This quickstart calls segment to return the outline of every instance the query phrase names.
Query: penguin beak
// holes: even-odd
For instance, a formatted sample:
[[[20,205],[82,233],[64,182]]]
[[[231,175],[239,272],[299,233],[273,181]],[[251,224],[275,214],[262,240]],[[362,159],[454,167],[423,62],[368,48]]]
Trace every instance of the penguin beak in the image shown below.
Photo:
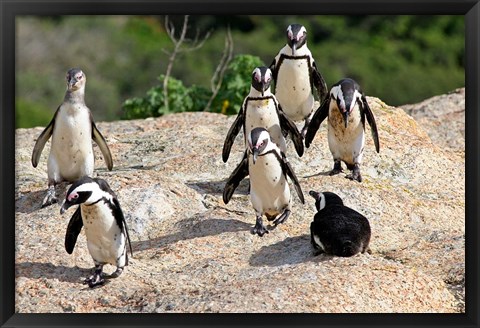
[[[255,164],[258,156],[259,152],[258,148],[255,147],[255,149],[254,147],[252,151],[253,155],[253,164]]]
[[[262,81],[261,84],[261,92],[262,98],[264,96],[265,84],[266,83]]]
[[[311,196],[316,200],[320,199],[319,198],[319,193],[313,190],[312,189],[309,193],[310,197]]]
[[[68,89],[70,90],[74,87],[77,82],[78,81],[74,78],[73,78],[69,80],[68,83]]]
[[[71,203],[66,201],[65,199],[60,210],[60,214],[64,214],[66,210],[72,206],[72,204]]]
[[[296,48],[296,41],[294,41],[292,45],[292,56],[295,56]]]

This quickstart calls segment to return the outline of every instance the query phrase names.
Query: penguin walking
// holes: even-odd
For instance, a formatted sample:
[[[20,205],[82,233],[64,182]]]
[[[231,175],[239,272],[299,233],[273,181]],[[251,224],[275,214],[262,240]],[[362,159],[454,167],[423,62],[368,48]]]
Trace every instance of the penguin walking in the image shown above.
[[[297,178],[285,155],[271,139],[269,132],[263,128],[254,128],[248,135],[248,146],[243,159],[228,179],[225,186],[223,194],[223,200],[226,205],[229,201],[234,191],[242,180],[248,175],[250,176],[250,199],[256,214],[256,223],[251,232],[260,236],[269,232],[263,224],[263,215],[276,226],[286,221],[291,212],[291,198],[290,189],[287,180],[287,176],[291,179],[302,204],[304,204],[304,196]]]
[[[85,175],[92,176],[94,168],[94,155],[91,139],[96,142],[102,153],[108,169],[112,171],[113,163],[111,153],[103,136],[94,123],[92,115],[84,100],[86,80],[86,76],[82,70],[73,67],[66,73],[67,88],[63,102],[56,111],[52,120],[39,136],[34,146],[31,159],[33,167],[37,167],[43,149],[48,139],[52,137],[51,147],[47,165],[48,175],[48,189],[47,194],[42,203],[42,208],[57,202],[55,190],[56,185],[63,181],[72,182]]]
[[[245,141],[251,130],[258,127],[262,127],[268,130],[272,140],[285,154],[287,148],[285,138],[288,133],[291,136],[298,156],[302,157],[304,150],[303,140],[296,126],[285,114],[276,98],[270,91],[270,86],[272,79],[272,73],[270,69],[266,67],[256,67],[252,73],[252,79],[250,91],[245,99],[236,119],[233,123],[228,132],[223,147],[222,156],[223,162],[227,161],[234,141],[242,126],[243,129]]]
[[[68,254],[72,254],[79,234],[84,225],[87,242],[87,246],[95,265],[95,270],[93,275],[83,282],[92,288],[104,284],[106,278],[117,278],[123,271],[124,266],[128,264],[127,245],[128,241],[130,251],[133,257],[132,248],[125,218],[116,195],[105,180],[85,176],[72,184],[67,192],[65,200],[59,213],[63,214],[70,206],[79,205],[70,220],[67,229],[65,237],[65,248]],[[106,264],[116,265],[117,270],[107,277],[103,272],[103,267]]]
[[[359,253],[370,252],[369,245],[371,234],[371,229],[368,219],[356,211],[348,207],[344,206],[342,199],[334,193],[330,192],[319,193],[312,190],[308,193],[315,199],[315,205],[318,212],[315,215],[310,227],[312,245],[316,251],[316,255],[323,253],[345,257],[349,257]]]
[[[310,50],[307,46],[307,32],[305,27],[299,24],[290,24],[287,29],[287,43],[279,52],[270,66],[275,83],[275,95],[280,103],[287,116],[294,121],[304,120],[305,124],[301,132],[302,137],[304,137],[313,113],[315,99],[314,94],[315,90],[320,104],[327,95],[328,91],[326,83],[323,77],[319,71]]]
[[[366,99],[357,82],[349,78],[345,78],[333,85],[328,96],[315,113],[309,126],[305,138],[305,147],[309,147],[322,121],[328,117],[328,142],[330,150],[333,156],[334,166],[329,175],[334,175],[342,172],[341,161],[343,161],[352,172],[347,178],[361,182],[362,178],[360,171],[360,167],[362,160],[365,141],[365,117],[370,126],[373,139],[377,153],[380,149],[377,127],[373,113],[370,108]]]

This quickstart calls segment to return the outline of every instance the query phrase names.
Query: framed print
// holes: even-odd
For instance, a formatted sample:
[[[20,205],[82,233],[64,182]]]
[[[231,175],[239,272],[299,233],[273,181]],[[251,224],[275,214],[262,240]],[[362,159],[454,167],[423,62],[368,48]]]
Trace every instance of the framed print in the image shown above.
[[[349,0],[289,2],[159,1],[85,3],[81,1],[2,1],[1,6],[2,61],[1,164],[1,321],[2,327],[33,326],[318,326],[322,327],[393,326],[478,327],[478,167],[479,49],[479,1],[358,2]]]

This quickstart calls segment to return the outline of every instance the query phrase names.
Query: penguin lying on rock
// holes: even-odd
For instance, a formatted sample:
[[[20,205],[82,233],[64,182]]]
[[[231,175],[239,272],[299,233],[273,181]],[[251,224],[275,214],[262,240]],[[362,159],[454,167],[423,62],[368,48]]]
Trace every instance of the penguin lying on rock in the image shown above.
[[[113,163],[111,153],[104,138],[94,123],[92,115],[84,100],[86,77],[82,70],[74,68],[68,71],[66,75],[67,87],[63,103],[59,106],[51,121],[38,138],[33,149],[31,160],[33,167],[37,167],[43,149],[49,138],[52,137],[50,152],[47,165],[48,173],[48,189],[47,194],[42,203],[42,207],[58,202],[54,191],[56,185],[63,181],[72,182],[85,175],[92,176],[94,168],[94,155],[91,139],[96,142],[102,153],[108,169],[112,171]]]
[[[227,162],[235,138],[239,132],[241,127],[243,127],[245,141],[251,130],[258,127],[262,127],[268,130],[272,140],[285,154],[287,149],[285,138],[286,134],[290,134],[296,150],[297,154],[301,157],[304,151],[304,147],[302,138],[295,124],[286,116],[276,98],[270,91],[270,86],[272,79],[272,73],[270,69],[266,67],[256,67],[252,73],[252,79],[250,91],[245,99],[236,119],[229,130],[223,146],[222,157],[223,161]]]
[[[316,252],[316,256],[322,253],[339,256],[346,257],[352,256],[358,253],[369,252],[369,244],[371,233],[369,222],[363,215],[348,207],[344,206],[341,198],[337,195],[331,192],[327,192],[319,193],[312,190],[308,193],[315,199],[315,205],[318,212],[315,215],[310,227],[311,235],[311,242]]]
[[[365,141],[365,118],[370,125],[373,139],[377,153],[380,149],[377,127],[374,116],[360,87],[354,80],[347,78],[341,80],[332,86],[329,95],[317,110],[314,115],[308,128],[305,138],[305,147],[309,147],[322,121],[328,117],[328,142],[330,150],[333,156],[334,166],[329,175],[334,175],[342,172],[341,161],[345,162],[349,170],[352,170],[352,174],[347,176],[347,178],[361,182],[362,178],[360,171],[360,167],[362,160]]]
[[[83,282],[92,288],[104,284],[105,278],[117,278],[123,271],[124,266],[128,264],[127,245],[128,241],[130,251],[133,256],[127,225],[117,197],[106,181],[102,179],[85,176],[72,184],[68,191],[60,212],[62,215],[70,206],[79,205],[70,220],[67,229],[65,239],[65,248],[68,254],[72,254],[79,234],[84,226],[87,240],[87,246],[95,265],[95,270],[93,275]],[[118,267],[115,272],[108,276],[103,273],[103,267],[106,263]]]
[[[299,24],[290,24],[287,29],[287,43],[279,52],[270,66],[275,83],[275,95],[280,103],[287,116],[294,121],[305,120],[305,124],[301,131],[302,137],[306,133],[314,108],[314,90],[316,90],[320,104],[327,95],[328,91],[327,86],[323,77],[319,72],[310,50],[307,48],[307,32],[305,27]]]
[[[262,128],[255,128],[248,135],[248,147],[243,159],[228,179],[225,186],[223,194],[223,200],[226,205],[229,201],[234,191],[242,180],[248,175],[250,176],[250,198],[256,214],[256,223],[251,232],[260,236],[269,232],[263,224],[263,215],[265,215],[269,221],[273,221],[275,226],[286,221],[291,212],[291,198],[290,189],[287,180],[287,176],[291,179],[302,204],[304,203],[304,197],[298,180],[292,168],[285,155],[271,139],[270,135],[266,129]]]

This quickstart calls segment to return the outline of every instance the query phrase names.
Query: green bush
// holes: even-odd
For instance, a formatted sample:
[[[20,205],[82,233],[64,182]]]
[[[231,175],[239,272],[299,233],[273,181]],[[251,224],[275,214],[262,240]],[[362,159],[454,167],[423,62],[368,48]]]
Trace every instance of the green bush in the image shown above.
[[[212,95],[212,92],[203,87],[195,85],[187,87],[180,80],[170,77],[167,84],[168,92],[168,108],[166,108],[164,103],[163,84],[165,76],[161,75],[158,79],[160,83],[149,89],[144,97],[137,97],[126,100],[123,105],[124,115],[124,119],[130,119],[152,117],[157,117],[165,114],[192,111],[204,111]],[[245,97],[249,91],[251,83],[251,74],[254,68],[263,64],[259,57],[247,55],[238,55],[231,62],[226,70],[222,85],[209,110],[213,112],[220,112],[226,114],[231,114],[238,113]]]
[[[224,77],[222,85],[212,106],[211,111],[216,112],[220,112],[226,114],[236,114],[240,109],[244,99],[249,92],[251,85],[251,76],[252,72],[256,67],[265,65],[259,57],[250,55],[237,55],[229,64]]]

